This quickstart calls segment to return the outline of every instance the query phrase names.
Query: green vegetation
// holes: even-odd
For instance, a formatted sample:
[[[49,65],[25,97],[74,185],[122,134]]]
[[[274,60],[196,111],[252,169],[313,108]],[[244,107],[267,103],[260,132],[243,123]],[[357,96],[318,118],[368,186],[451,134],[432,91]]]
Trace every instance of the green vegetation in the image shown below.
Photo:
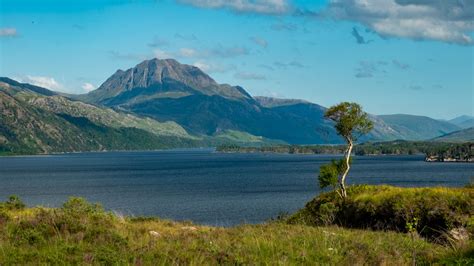
[[[101,108],[86,104],[72,101],[45,89],[4,79],[0,79],[0,155],[23,154],[36,154],[60,152],[94,151],[113,150],[143,150],[197,146],[200,142],[186,133],[182,128],[173,123],[160,123],[150,119],[140,118],[132,115],[121,113],[105,108]]]
[[[456,144],[450,145],[444,149],[434,150],[427,152],[427,161],[447,161],[470,162],[474,162],[474,143],[465,143],[463,144]]]
[[[274,144],[277,145],[285,142],[265,138],[260,136],[256,136],[245,132],[233,130],[223,130],[216,134],[211,137],[205,138],[208,145],[213,147],[225,144],[231,143],[235,146],[259,146],[270,145]]]
[[[406,155],[423,154],[427,156],[438,156],[444,158],[474,158],[474,152],[472,149],[474,143],[454,143],[432,142],[422,142],[400,141],[382,142],[356,144],[353,150],[354,154],[359,155]],[[235,145],[218,146],[217,151],[222,152],[255,152],[278,153],[301,154],[343,154],[345,150],[345,145],[339,145],[279,145],[252,147],[246,147]]]
[[[22,98],[38,108],[57,114],[67,114],[76,117],[84,117],[94,123],[114,128],[124,128],[124,127],[141,129],[159,136],[172,136],[191,139],[196,138],[186,132],[186,130],[176,123],[171,121],[165,122],[159,122],[150,118],[143,117],[139,117],[135,115],[113,110],[109,108],[93,106],[93,105],[77,101],[73,101],[61,96],[41,97],[43,96],[33,96],[26,94],[20,94],[18,98]]]
[[[334,161],[322,168],[322,172],[320,175],[320,180],[324,181],[319,185],[326,185],[328,180],[333,180],[337,178],[340,188],[340,196],[344,198],[347,197],[345,185],[345,179],[346,179],[350,169],[350,161],[355,140],[356,141],[361,136],[370,132],[373,127],[372,121],[368,118],[368,114],[364,112],[359,104],[355,103],[344,102],[331,107],[325,112],[325,117],[335,122],[334,126],[337,133],[347,142],[347,148],[344,153],[344,160],[337,163]],[[332,171],[327,171],[327,168],[332,168]]]
[[[291,225],[280,221],[257,225],[245,225],[229,228],[198,226],[184,222],[175,222],[153,218],[143,218],[121,217],[105,211],[98,205],[89,203],[79,198],[72,198],[60,208],[51,209],[38,207],[25,209],[18,198],[13,197],[7,202],[0,205],[0,264],[105,264],[109,265],[124,264],[166,265],[173,264],[209,265],[262,264],[266,265],[293,264],[318,265],[322,264],[339,265],[385,264],[400,265],[411,263],[413,260],[420,264],[438,263],[443,264],[472,264],[472,244],[448,246],[430,242],[418,237],[413,238],[406,234],[393,232],[382,232],[354,229],[346,229],[335,226],[316,227],[298,224]]]
[[[306,204],[305,208],[296,213],[289,219],[290,223],[313,225],[336,225],[353,228],[370,228],[378,230],[392,230],[402,232],[407,232],[407,224],[416,219],[417,223],[416,231],[422,236],[432,240],[441,242],[447,239],[453,230],[468,230],[470,234],[474,235],[474,189],[468,187],[464,188],[404,188],[389,186],[379,186],[359,185],[348,188],[348,195],[347,199],[341,199],[335,191],[322,194]]]
[[[319,188],[323,189],[327,187],[332,187],[336,192],[339,196],[344,197],[337,188],[338,184],[340,184],[340,177],[347,171],[346,161],[343,159],[339,160],[333,160],[329,163],[321,166],[318,178]],[[352,158],[349,158],[348,164],[351,165],[352,163]]]

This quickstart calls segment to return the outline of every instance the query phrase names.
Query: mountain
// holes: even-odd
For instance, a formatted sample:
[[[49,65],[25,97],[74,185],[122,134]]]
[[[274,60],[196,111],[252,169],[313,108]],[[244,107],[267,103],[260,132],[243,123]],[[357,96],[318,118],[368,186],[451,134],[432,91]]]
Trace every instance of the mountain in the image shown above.
[[[197,67],[182,64],[172,59],[152,59],[143,62],[127,70],[118,70],[96,90],[84,95],[79,95],[78,99],[98,105],[104,105],[111,108],[148,117],[163,122],[173,120],[193,135],[213,137],[224,131],[235,131],[293,144],[312,144],[341,143],[342,141],[335,131],[332,122],[324,119],[325,107],[302,100],[290,99],[279,99],[268,97],[253,97],[241,87],[219,84]],[[385,116],[371,116],[376,128],[367,136],[363,137],[360,141],[375,140],[379,141],[400,139],[411,140],[429,139],[461,129],[447,122],[442,122],[426,117],[403,115],[389,115]]]
[[[240,87],[223,84],[219,84],[197,67],[178,63],[176,60],[172,59],[158,60],[160,59],[153,59],[144,61],[132,68],[125,71],[119,70],[104,82],[99,88],[79,98],[99,104],[111,106],[128,106],[150,101],[151,100],[163,98],[180,98],[192,95],[205,95],[207,96],[218,95],[227,99],[238,100],[245,100],[253,98]]]
[[[470,128],[464,129],[450,133],[434,139],[435,141],[444,142],[474,142],[474,126]]]
[[[323,118],[324,108],[315,104],[304,104],[296,101],[291,105],[270,107],[263,105],[251,96],[241,87],[224,84],[219,84],[198,68],[180,63],[172,59],[161,60],[157,59],[151,59],[143,62],[128,70],[118,70],[96,90],[86,95],[81,95],[77,99],[152,118],[158,121],[173,121],[181,125],[189,132],[196,135],[214,136],[228,130],[243,132],[253,135],[275,140],[298,144],[309,143],[336,143],[342,141],[335,132],[331,123]]]
[[[218,83],[198,68],[169,59],[164,60],[152,59],[143,62],[127,70],[118,70],[96,90],[84,95],[66,95],[28,84],[20,83],[7,78],[0,78],[0,153],[42,153],[76,151],[150,149],[180,147],[215,146],[223,144],[262,145],[275,143],[304,144],[335,144],[343,142],[335,132],[333,122],[324,118],[325,107],[304,100],[263,97],[253,97],[241,87]],[[432,139],[460,129],[457,125],[425,117],[406,115],[369,116],[374,122],[374,129],[359,141],[412,140]]]
[[[456,131],[461,129],[457,126],[448,122],[438,120],[423,116],[419,116],[402,114],[395,114],[393,115],[379,115],[378,118],[382,119],[387,125],[405,137],[402,139],[411,140],[425,140],[434,138]]]
[[[197,141],[181,127],[175,123],[160,123],[151,119],[140,118],[136,116],[117,112],[107,108],[97,107],[87,104],[70,100],[46,89],[28,84],[19,83],[7,78],[0,78],[0,152],[18,154],[109,150],[153,149],[192,145]]]
[[[447,121],[458,126],[461,128],[466,129],[472,127],[474,127],[474,118],[473,116],[463,115]]]

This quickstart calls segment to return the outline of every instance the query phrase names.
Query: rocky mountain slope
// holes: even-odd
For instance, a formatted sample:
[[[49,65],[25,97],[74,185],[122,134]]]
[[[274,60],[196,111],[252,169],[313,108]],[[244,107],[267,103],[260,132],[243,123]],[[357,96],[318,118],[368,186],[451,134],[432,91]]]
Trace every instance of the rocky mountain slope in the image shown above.
[[[22,84],[3,77],[0,81],[0,152],[17,154],[26,153],[42,153],[111,150],[150,149],[166,148],[178,146],[186,146],[193,145],[195,141],[184,129],[175,123],[160,123],[151,119],[144,119],[128,114],[119,113],[107,108],[101,108],[79,102],[71,101],[48,90],[27,84]]]
[[[144,61],[134,67],[124,71],[118,70],[99,87],[98,89],[80,97],[87,101],[110,106],[116,106],[120,105],[129,106],[156,99],[165,98],[179,98],[191,95],[201,94],[209,96],[216,95],[229,99],[238,100],[253,99],[241,87],[235,87],[225,84],[219,84],[198,68],[193,66],[181,64],[173,59],[157,60],[159,59],[153,59]]]

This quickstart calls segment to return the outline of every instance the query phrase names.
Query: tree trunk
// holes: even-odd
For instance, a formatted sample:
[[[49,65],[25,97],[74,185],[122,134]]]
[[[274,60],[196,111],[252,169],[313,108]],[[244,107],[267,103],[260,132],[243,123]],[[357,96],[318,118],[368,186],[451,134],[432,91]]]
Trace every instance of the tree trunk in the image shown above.
[[[351,139],[347,139],[348,143],[348,148],[345,154],[345,161],[346,167],[344,172],[340,180],[341,193],[343,198],[346,198],[347,196],[345,184],[345,180],[350,169],[350,158],[353,147],[353,143]]]

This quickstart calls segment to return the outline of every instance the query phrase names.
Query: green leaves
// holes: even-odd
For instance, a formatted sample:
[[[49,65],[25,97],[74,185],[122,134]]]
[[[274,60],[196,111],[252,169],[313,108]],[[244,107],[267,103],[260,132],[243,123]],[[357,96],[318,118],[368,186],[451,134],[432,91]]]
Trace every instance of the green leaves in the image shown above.
[[[11,195],[10,197],[9,195],[8,201],[5,202],[5,207],[6,205],[7,209],[14,210],[20,210],[25,208],[26,206],[22,200],[16,195]]]
[[[341,135],[348,142],[355,140],[360,136],[369,132],[373,127],[373,122],[369,119],[368,114],[364,112],[359,104],[347,102],[343,102],[339,104],[331,107],[325,112],[325,117],[332,120],[336,123],[335,128],[339,135]]]
[[[320,172],[318,177],[319,185],[321,189],[332,186],[334,188],[336,187],[339,181],[339,176],[343,174],[346,169],[346,167],[345,163],[343,159],[339,160],[332,160],[330,164],[322,165],[320,168]],[[353,163],[351,159],[349,163]]]

